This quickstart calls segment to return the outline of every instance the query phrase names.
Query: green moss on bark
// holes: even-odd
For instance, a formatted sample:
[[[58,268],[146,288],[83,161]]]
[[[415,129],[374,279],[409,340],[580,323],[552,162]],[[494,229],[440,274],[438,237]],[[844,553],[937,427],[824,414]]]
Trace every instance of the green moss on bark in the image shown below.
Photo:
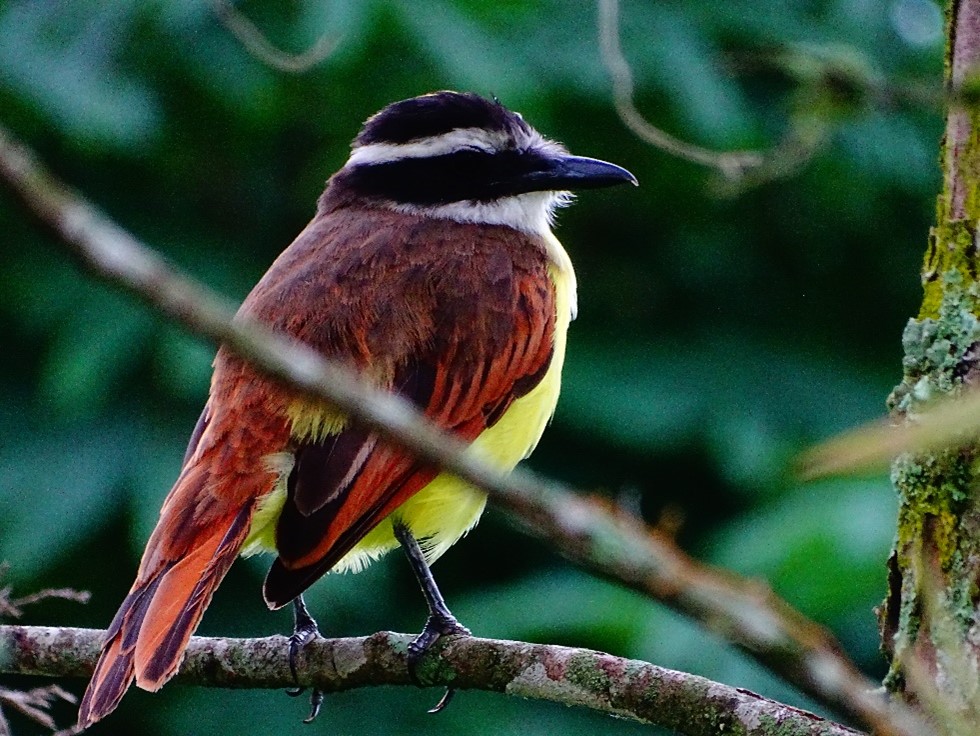
[[[980,509],[974,491],[978,474],[976,449],[973,445],[927,453],[902,455],[893,465],[892,477],[900,502],[895,552],[899,575],[893,583],[884,611],[898,611],[898,616],[882,625],[883,636],[890,637],[894,653],[886,686],[896,691],[904,688],[903,658],[914,652],[917,657],[929,657],[931,667],[939,673],[949,669],[951,652],[965,652],[964,643],[976,638],[976,612],[980,591],[976,582],[980,573]],[[927,282],[922,317],[910,321],[903,335],[904,379],[888,399],[891,410],[911,421],[937,399],[952,396],[980,380],[980,286],[977,282],[976,255],[973,230],[960,223],[951,229],[954,242],[931,243],[926,265],[941,263],[946,269]],[[966,698],[972,686],[955,695]]]

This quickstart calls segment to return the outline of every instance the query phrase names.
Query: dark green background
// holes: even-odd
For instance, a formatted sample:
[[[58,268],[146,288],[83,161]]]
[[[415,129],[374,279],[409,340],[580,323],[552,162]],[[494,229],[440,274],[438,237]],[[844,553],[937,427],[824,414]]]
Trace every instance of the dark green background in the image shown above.
[[[258,62],[218,23],[205,0],[4,1],[0,1],[0,120],[39,151],[51,168],[142,239],[222,293],[239,300],[310,217],[326,177],[342,163],[362,120],[390,101],[445,87],[493,94],[576,153],[609,159],[632,169],[642,186],[586,193],[560,217],[558,233],[578,266],[581,316],[572,326],[563,400],[530,466],[581,488],[604,493],[655,523],[665,511],[684,520],[678,538],[694,555],[757,578],[835,632],[869,674],[881,675],[872,607],[884,596],[884,566],[894,527],[895,499],[885,476],[801,485],[787,471],[795,453],[820,438],[881,414],[885,396],[900,376],[900,334],[919,299],[918,269],[938,185],[937,153],[942,121],[938,109],[887,104],[821,76],[813,58],[838,59],[898,84],[913,77],[940,88],[942,15],[932,0],[673,0],[623,0],[621,36],[638,81],[638,103],[647,117],[680,136],[714,148],[766,148],[791,129],[827,128],[828,144],[797,173],[753,188],[734,189],[706,170],[664,154],[633,137],[617,119],[598,50],[595,4],[581,0],[243,2],[242,8],[281,47],[301,50],[326,32],[339,39],[335,52],[310,73],[290,77]],[[52,602],[31,608],[27,622],[104,627],[123,597],[206,392],[213,349],[88,276],[5,195],[0,196],[0,553],[20,594],[52,584],[92,590],[89,606]],[[593,647],[693,672],[801,705],[807,701],[717,640],[654,603],[576,570],[491,509],[479,527],[434,568],[453,609],[477,634]],[[466,691],[438,718],[424,714],[439,693],[383,689],[330,696],[315,727],[300,725],[306,706],[279,693],[190,690],[172,685],[154,697],[134,691],[98,733],[595,733],[635,733],[637,726],[555,706]],[[330,577],[312,589],[308,599],[327,636],[420,628],[425,610],[403,558],[395,554],[362,575]],[[265,612],[259,592],[265,559],[235,566],[200,627],[203,633],[258,635],[289,630],[289,614]],[[806,61],[780,72],[757,62],[777,46]],[[34,728],[14,718],[17,734]]]

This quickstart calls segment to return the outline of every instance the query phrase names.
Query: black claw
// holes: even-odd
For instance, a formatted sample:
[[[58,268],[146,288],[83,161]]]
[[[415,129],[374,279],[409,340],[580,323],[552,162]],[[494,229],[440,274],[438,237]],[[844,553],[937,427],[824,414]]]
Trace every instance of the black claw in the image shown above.
[[[408,646],[407,664],[410,677],[417,686],[423,686],[417,676],[417,666],[422,656],[443,635],[470,635],[470,631],[459,623],[449,610],[432,575],[419,544],[406,525],[399,521],[394,524],[394,534],[403,548],[420,585],[429,610],[429,616],[422,631]],[[455,690],[449,687],[436,705],[427,712],[437,713],[443,710],[453,698]]]
[[[449,617],[431,615],[427,621],[421,633],[408,646],[407,664],[410,677],[416,686],[423,687],[417,675],[417,666],[424,653],[444,635],[469,635],[471,632],[450,615]],[[439,713],[447,707],[455,695],[455,689],[448,687],[436,705],[426,711],[431,714]]]
[[[288,663],[293,680],[298,681],[297,661],[300,652],[311,642],[320,636],[316,621],[312,618],[301,596],[293,600],[295,621],[293,632],[289,638],[289,646]],[[323,691],[316,689],[312,689],[310,699],[311,709],[310,714],[304,723],[311,723],[319,714],[324,698]],[[305,687],[299,686],[286,690],[287,695],[294,697],[301,695],[306,691]]]
[[[442,697],[436,705],[427,711],[430,714],[435,714],[440,712],[447,707],[452,700],[456,692],[456,690],[450,687],[447,687]]]
[[[422,657],[442,636],[453,635],[470,635],[470,630],[463,626],[450,614],[449,616],[443,615],[430,615],[422,631],[408,646],[407,664],[410,676],[415,684],[421,686],[416,673],[417,666]]]
[[[299,655],[302,649],[319,636],[319,632],[314,621],[310,619],[311,626],[297,627],[289,638],[289,650],[288,661],[291,674],[294,680],[298,680],[298,676],[297,663]]]
[[[294,629],[289,638],[289,647],[288,664],[294,681],[298,681],[297,670],[297,660],[301,650],[320,635],[316,622],[309,613],[302,596],[298,596],[293,602],[294,614]]]
[[[310,724],[316,719],[320,712],[322,704],[324,700],[324,692],[318,689],[314,689],[311,693],[310,702],[311,706],[310,715],[302,722],[305,724]]]

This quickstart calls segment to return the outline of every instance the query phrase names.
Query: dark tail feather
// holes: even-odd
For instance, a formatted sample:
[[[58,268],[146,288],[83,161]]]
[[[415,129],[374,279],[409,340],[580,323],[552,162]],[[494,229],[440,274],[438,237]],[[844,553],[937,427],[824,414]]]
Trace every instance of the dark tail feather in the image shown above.
[[[208,524],[181,559],[167,562],[148,579],[138,579],[110,625],[101,655],[79,709],[78,726],[86,728],[115,710],[133,680],[141,688],[155,692],[178,671],[184,650],[215,590],[235,559],[248,531],[254,505],[248,504],[224,522],[220,519]]]
[[[101,654],[79,708],[78,725],[83,728],[88,727],[115,709],[118,705],[134,678],[134,658],[136,641],[149,604],[153,597],[161,578],[157,577],[146,584],[134,587],[121,605],[108,630]]]
[[[83,729],[87,728],[116,708],[133,680],[133,661],[132,652],[121,652],[121,644],[118,638],[109,642],[109,646],[104,649],[94,672],[93,677],[80,705],[78,717],[78,726]]]

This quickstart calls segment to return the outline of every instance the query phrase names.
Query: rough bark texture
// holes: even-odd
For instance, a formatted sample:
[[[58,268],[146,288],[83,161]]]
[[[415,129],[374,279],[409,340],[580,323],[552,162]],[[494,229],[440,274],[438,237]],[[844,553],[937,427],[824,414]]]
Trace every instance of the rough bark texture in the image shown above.
[[[889,591],[879,614],[883,648],[892,661],[885,685],[892,691],[935,704],[937,692],[945,708],[975,712],[980,699],[980,626],[977,613],[980,600],[980,499],[976,489],[980,469],[976,443],[937,452],[900,455],[892,469],[900,504],[896,543],[889,562]],[[980,218],[980,107],[956,107],[949,112],[942,153],[943,189],[937,201],[937,222],[931,232],[922,272],[924,300],[918,317],[910,321],[902,338],[905,352],[903,380],[890,397],[891,409],[908,422],[932,400],[958,393],[980,381],[980,288],[978,281],[977,223]],[[980,0],[961,0],[949,4],[947,22],[946,85],[955,92],[975,79],[980,59]]]
[[[585,649],[468,637],[450,637],[423,658],[417,674],[424,685],[450,685],[458,689],[478,689],[593,709],[621,718],[664,726],[690,736],[860,736],[858,732],[798,709],[772,701],[746,690],[735,688],[692,675]],[[368,637],[316,640],[303,650],[297,679],[300,685],[316,687],[328,693],[375,685],[412,685],[405,659],[411,636],[381,632]],[[261,639],[193,638],[175,682],[225,688],[287,688],[295,684],[289,670],[287,638],[278,636]],[[0,675],[90,676],[105,632],[87,629],[0,626]]]

